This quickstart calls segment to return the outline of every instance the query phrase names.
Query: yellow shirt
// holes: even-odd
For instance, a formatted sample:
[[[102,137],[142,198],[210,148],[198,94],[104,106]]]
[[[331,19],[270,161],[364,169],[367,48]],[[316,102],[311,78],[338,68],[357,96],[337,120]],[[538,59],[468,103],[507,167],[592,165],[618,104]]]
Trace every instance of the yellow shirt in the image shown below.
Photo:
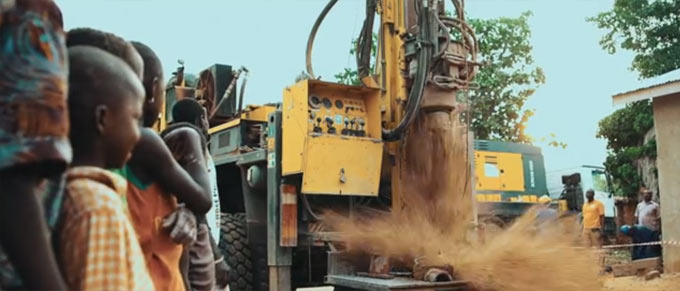
[[[62,213],[63,225],[60,231],[59,251],[63,274],[70,290],[155,290],[150,276],[135,232],[121,199],[126,193],[126,182],[122,177],[103,169],[92,167],[75,167],[68,170]]]
[[[592,202],[585,202],[582,208],[583,218],[583,225],[584,229],[588,229],[601,228],[602,224],[601,218],[604,214],[604,204],[597,200],[593,200]]]

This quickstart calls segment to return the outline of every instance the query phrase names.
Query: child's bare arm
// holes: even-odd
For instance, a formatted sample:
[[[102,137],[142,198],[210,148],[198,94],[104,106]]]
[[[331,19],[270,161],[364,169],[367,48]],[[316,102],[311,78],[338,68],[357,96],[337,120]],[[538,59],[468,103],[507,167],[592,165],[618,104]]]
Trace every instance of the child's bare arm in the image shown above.
[[[15,169],[10,169],[0,174],[0,242],[17,272],[23,280],[25,288],[29,290],[66,290],[65,285],[60,275],[48,236],[48,232],[39,198],[35,190],[40,178],[35,175],[17,173]]]
[[[172,154],[160,136],[148,128],[143,128],[141,139],[134,151],[134,160],[144,167],[145,172],[165,190],[173,194],[195,213],[205,214],[212,206],[210,182],[206,171],[204,177],[192,174],[185,168],[184,168],[174,159]]]
[[[174,158],[194,180],[202,186],[203,190],[203,199],[207,199],[212,207],[212,200],[211,195],[212,191],[206,162],[204,156],[204,151],[201,140],[201,135],[195,129],[188,128],[178,128],[164,137],[164,140]],[[193,211],[199,216],[204,216],[210,208],[209,206],[205,211]]]

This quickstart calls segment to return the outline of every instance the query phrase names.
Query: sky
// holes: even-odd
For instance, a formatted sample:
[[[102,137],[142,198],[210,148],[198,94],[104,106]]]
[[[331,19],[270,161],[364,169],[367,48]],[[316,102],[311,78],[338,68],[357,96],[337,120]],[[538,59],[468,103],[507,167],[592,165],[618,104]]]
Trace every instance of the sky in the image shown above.
[[[91,27],[114,33],[126,39],[140,41],[150,46],[161,57],[167,79],[176,68],[178,59],[185,60],[187,72],[197,73],[215,63],[229,64],[235,67],[246,66],[250,71],[244,102],[250,104],[280,102],[282,89],[294,83],[295,77],[305,69],[305,49],[310,30],[318,14],[327,2],[322,0],[56,0],[62,10],[66,28]],[[556,134],[558,140],[568,144],[567,149],[553,148],[541,143],[547,171],[587,165],[602,165],[606,156],[606,141],[595,137],[598,121],[614,111],[611,96],[624,90],[637,81],[638,74],[629,70],[632,54],[623,51],[611,56],[599,47],[598,40],[605,33],[584,19],[612,8],[613,0],[466,0],[467,17],[477,18],[518,17],[522,12],[530,10],[534,15],[528,20],[532,31],[533,56],[537,65],[543,68],[547,79],[525,105],[536,110],[527,127],[527,133],[537,138]],[[358,36],[364,13],[364,0],[344,0],[338,2],[322,24],[314,43],[313,62],[315,74],[325,80],[334,81],[333,75],[356,63],[349,53],[351,41]]]

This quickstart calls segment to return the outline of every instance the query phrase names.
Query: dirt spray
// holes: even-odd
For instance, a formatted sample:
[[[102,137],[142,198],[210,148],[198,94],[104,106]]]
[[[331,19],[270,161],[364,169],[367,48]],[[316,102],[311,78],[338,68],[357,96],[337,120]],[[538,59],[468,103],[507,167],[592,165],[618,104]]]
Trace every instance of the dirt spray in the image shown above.
[[[356,216],[351,218],[327,212],[325,221],[342,234],[354,251],[367,252],[378,255],[415,261],[422,260],[433,266],[451,266],[456,279],[468,281],[475,290],[514,291],[545,291],[600,290],[602,285],[598,277],[597,257],[589,250],[579,247],[573,218],[562,219],[537,227],[535,220],[535,210],[531,210],[505,229],[486,236],[482,242],[477,235],[479,226],[474,223],[470,180],[469,152],[465,126],[460,125],[456,115],[436,113],[420,115],[412,127],[403,145],[403,169],[401,175],[404,194],[400,199],[402,207],[384,215]]]

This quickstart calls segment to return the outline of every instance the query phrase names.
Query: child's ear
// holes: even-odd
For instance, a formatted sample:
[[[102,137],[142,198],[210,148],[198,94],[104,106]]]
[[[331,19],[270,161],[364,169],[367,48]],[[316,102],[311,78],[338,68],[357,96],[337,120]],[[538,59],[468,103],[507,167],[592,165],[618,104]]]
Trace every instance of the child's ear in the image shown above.
[[[97,131],[99,134],[103,134],[107,122],[106,120],[108,112],[108,109],[106,105],[99,105],[95,107],[95,127]]]
[[[159,93],[158,90],[163,90],[159,88],[159,84],[161,81],[158,77],[154,77],[150,84],[151,88],[150,92],[151,94],[150,98],[147,99],[147,103],[155,103],[155,99],[158,93]]]

